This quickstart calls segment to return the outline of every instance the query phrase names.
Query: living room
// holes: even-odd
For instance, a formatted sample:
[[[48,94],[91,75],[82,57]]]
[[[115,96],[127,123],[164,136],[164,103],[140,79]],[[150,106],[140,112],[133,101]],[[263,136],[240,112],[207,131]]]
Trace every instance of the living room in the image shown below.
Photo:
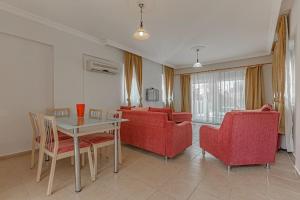
[[[195,0],[183,1],[133,0],[119,1],[36,1],[0,0],[0,7],[0,83],[1,87],[0,126],[0,199],[210,199],[300,199],[300,141],[299,130],[300,118],[299,94],[300,81],[296,79],[300,73],[299,67],[299,16],[300,4],[298,0],[212,1]]]

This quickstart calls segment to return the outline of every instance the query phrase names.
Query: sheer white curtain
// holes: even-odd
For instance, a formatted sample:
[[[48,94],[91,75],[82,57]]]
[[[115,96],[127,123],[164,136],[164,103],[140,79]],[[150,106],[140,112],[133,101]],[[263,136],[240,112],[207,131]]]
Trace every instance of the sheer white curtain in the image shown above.
[[[285,147],[283,146],[284,149],[287,149],[288,152],[294,152],[294,138],[293,129],[294,123],[293,123],[295,104],[295,58],[294,41],[289,41],[288,36],[288,31],[287,34],[287,40],[286,45],[287,43],[286,52],[285,73],[285,141]]]
[[[192,106],[193,121],[216,124],[221,123],[226,112],[230,111],[234,109],[245,109],[245,68],[232,69],[234,70],[206,72],[194,74],[191,75]]]

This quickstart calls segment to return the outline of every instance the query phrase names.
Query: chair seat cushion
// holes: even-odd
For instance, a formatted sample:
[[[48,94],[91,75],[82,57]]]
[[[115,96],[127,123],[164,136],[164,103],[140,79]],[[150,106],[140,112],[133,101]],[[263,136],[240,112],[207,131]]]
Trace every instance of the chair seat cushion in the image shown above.
[[[59,140],[72,139],[72,137],[65,134],[59,131],[58,132],[58,138]]]
[[[73,139],[65,139],[67,140],[63,140],[59,141],[58,153],[63,153],[70,152],[74,150],[74,143]],[[90,145],[90,143],[84,141],[80,141],[79,146],[79,148],[83,148],[91,146]],[[53,149],[49,149],[47,150],[53,151]]]
[[[106,133],[95,133],[97,134],[93,134],[85,136],[82,137],[82,141],[89,142],[87,143],[93,144],[97,144],[105,142],[114,140],[114,136]]]
[[[59,131],[58,132],[58,137],[59,141],[62,140],[71,139],[73,138]],[[39,143],[40,143],[40,136],[37,136],[36,138],[36,142]]]

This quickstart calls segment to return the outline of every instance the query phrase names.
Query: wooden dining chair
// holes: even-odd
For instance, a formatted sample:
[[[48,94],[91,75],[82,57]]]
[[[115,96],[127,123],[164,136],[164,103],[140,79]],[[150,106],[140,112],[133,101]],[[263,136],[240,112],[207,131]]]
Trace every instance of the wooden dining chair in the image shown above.
[[[39,150],[40,140],[40,132],[38,122],[38,114],[36,113],[29,112],[29,118],[31,123],[32,129],[32,141],[31,158],[31,163],[30,167],[31,169],[34,168],[35,162],[35,152],[37,147]]]
[[[71,115],[71,111],[70,108],[51,108],[47,109],[47,115],[52,115],[56,117],[69,117]],[[82,156],[81,161],[81,165],[84,166],[85,164],[85,158],[84,154],[80,155]],[[65,139],[69,139],[73,137],[68,136],[63,133],[58,132],[61,137],[63,135],[67,138]],[[71,157],[70,159],[71,165],[74,165],[74,157]]]
[[[103,115],[103,111],[100,109],[89,109],[89,117],[93,119],[102,119]]]
[[[71,113],[70,108],[49,108],[51,109],[47,109],[47,113],[48,115],[52,115],[56,117],[66,117],[70,116]]]
[[[51,116],[46,116],[42,114],[38,114],[38,118],[41,136],[39,156],[38,170],[36,182],[40,181],[44,155],[47,155],[52,158],[51,165],[49,180],[47,191],[46,195],[50,195],[52,193],[52,189],[54,176],[56,165],[57,160],[69,157],[74,156],[74,146],[73,139],[59,140],[58,138],[58,134],[55,117]],[[91,177],[93,181],[93,164],[91,150],[91,144],[84,141],[80,141],[79,145],[80,149],[80,153],[88,153],[88,157]]]
[[[114,123],[112,128],[115,128],[117,132],[115,135],[114,132],[111,134],[107,132],[101,132],[90,135],[84,136],[81,139],[91,144],[92,146],[93,151],[94,163],[93,170],[94,168],[93,176],[93,180],[95,180],[97,175],[97,171],[98,167],[97,168],[98,160],[98,149],[112,145],[114,145],[114,137],[116,136],[117,137],[119,146],[118,147],[119,159],[119,163],[122,163],[122,156],[120,136],[120,124],[122,123]],[[105,116],[104,117],[108,119],[113,118],[117,118],[121,119],[122,117],[122,112],[118,111],[108,111],[110,112],[105,112]],[[100,116],[100,112],[99,114],[95,116]]]
[[[39,150],[40,141],[40,129],[37,117],[38,117],[38,114],[36,113],[29,112],[29,116],[32,128],[32,141],[31,158],[31,163],[30,167],[31,169],[34,168],[35,164],[35,153],[37,147]],[[58,132],[58,139],[61,140],[70,139],[73,138],[59,131]]]

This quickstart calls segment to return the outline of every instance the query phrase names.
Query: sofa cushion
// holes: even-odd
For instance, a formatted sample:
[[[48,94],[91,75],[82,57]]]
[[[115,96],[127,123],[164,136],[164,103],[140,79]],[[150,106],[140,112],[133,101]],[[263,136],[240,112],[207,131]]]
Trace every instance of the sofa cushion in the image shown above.
[[[273,110],[272,105],[268,104],[263,105],[259,110],[262,111],[272,111]]]
[[[172,109],[170,108],[159,108],[149,107],[149,111],[152,112],[158,112],[167,113],[168,117],[168,120],[171,121],[173,120],[172,111]]]

